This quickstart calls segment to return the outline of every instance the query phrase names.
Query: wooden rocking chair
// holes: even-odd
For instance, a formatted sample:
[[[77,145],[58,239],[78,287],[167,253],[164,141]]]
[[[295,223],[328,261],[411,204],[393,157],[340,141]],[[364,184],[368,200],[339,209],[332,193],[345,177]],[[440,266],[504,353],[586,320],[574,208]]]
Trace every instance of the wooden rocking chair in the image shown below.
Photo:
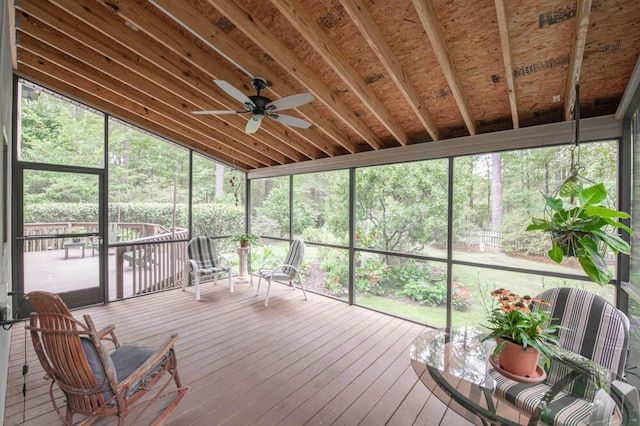
[[[31,314],[29,325],[25,328],[30,330],[35,351],[46,373],[45,380],[51,380],[49,394],[57,414],[66,425],[72,425],[74,414],[85,415],[82,424],[89,424],[103,416],[118,415],[118,425],[124,425],[126,416],[135,410],[139,410],[131,423],[135,423],[153,402],[175,392],[175,398],[155,419],[154,424],[162,424],[173,411],[190,388],[181,384],[177,369],[177,361],[173,346],[178,338],[177,334],[170,336],[158,350],[135,344],[119,344],[114,332],[115,326],[111,324],[98,332],[89,315],[84,315],[84,323],[74,319],[63,300],[56,294],[39,291],[28,293],[26,297],[37,311]],[[54,394],[54,383],[64,392],[66,403],[66,412],[64,416]],[[110,355],[102,343],[108,339],[116,348]],[[177,391],[165,392],[172,381],[176,383]],[[160,383],[167,372],[164,383]]]

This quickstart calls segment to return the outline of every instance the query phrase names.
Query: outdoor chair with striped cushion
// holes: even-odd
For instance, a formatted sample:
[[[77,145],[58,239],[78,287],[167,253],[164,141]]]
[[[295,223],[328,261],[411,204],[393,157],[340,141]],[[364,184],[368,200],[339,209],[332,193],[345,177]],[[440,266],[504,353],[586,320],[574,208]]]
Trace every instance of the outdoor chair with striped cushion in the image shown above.
[[[536,297],[550,302],[550,306],[534,304],[533,309],[545,310],[552,319],[552,323],[564,327],[557,331],[559,344],[565,350],[583,356],[616,374],[619,378],[624,377],[624,372],[629,343],[629,321],[625,315],[599,295],[584,290],[572,288],[553,288],[542,293]],[[608,424],[615,405],[614,401],[604,389],[596,391],[592,383],[583,376],[563,386],[554,398],[550,401],[549,410],[541,414],[545,423],[557,425],[573,425]],[[568,365],[561,362],[552,361],[545,380],[542,384],[534,385],[515,382],[494,371],[490,374],[496,381],[496,395],[515,405],[526,412],[533,413],[540,402],[555,384],[559,383],[570,374],[571,369]],[[620,390],[630,388],[624,383],[616,380],[612,385],[612,395],[618,402],[621,397]],[[637,401],[637,390],[633,388],[630,395],[623,396]],[[592,405],[597,399],[599,410],[592,410]],[[638,413],[631,413],[632,418]]]
[[[216,242],[211,238],[204,236],[200,236],[192,239],[188,245],[188,258],[182,288],[185,292],[185,287],[193,280],[195,291],[196,300],[201,300],[199,283],[207,281],[212,281],[216,283],[220,274],[224,272],[228,273],[229,289],[231,293],[234,291],[232,277],[233,273],[231,265],[229,261],[226,257],[218,255],[216,248]]]
[[[282,281],[287,282],[295,289],[294,281],[297,279],[299,285],[302,290],[305,300],[307,300],[306,293],[300,275],[300,270],[304,256],[305,246],[303,240],[296,239],[292,241],[288,254],[283,262],[274,268],[261,268],[259,271],[259,279],[256,296],[259,294],[261,281],[264,277],[268,282],[265,304],[268,307],[268,303],[272,281]]]

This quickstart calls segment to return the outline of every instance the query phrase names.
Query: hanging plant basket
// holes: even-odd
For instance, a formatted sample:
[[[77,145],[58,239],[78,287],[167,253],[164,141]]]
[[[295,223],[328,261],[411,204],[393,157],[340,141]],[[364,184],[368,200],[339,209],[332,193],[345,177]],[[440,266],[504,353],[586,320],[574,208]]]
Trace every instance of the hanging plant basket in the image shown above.
[[[579,147],[579,126],[580,118],[579,83],[575,88],[574,128],[575,132],[574,144],[571,149],[570,175],[554,192],[551,196],[545,196],[546,200],[543,219],[533,218],[532,224],[528,226],[527,231],[540,230],[548,232],[551,237],[552,247],[548,254],[551,259],[560,264],[565,257],[576,257],[582,268],[591,279],[601,285],[607,285],[613,276],[605,261],[606,250],[611,249],[614,254],[620,253],[629,254],[631,246],[617,234],[620,228],[633,236],[632,230],[627,226],[619,222],[618,219],[629,219],[629,214],[609,208],[612,204],[603,183],[595,183],[580,176]]]
[[[612,279],[613,275],[606,264],[605,257],[607,250],[611,249],[614,254],[620,253],[629,254],[630,250],[630,245],[618,235],[618,230],[622,229],[632,235],[631,229],[617,220],[630,218],[627,213],[611,209],[606,205],[607,199],[607,191],[602,183],[595,184],[584,188],[576,183],[577,179],[572,179],[570,183],[572,188],[568,189],[560,187],[557,194],[546,196],[545,213],[543,219],[533,218],[532,223],[528,226],[527,231],[540,230],[548,232],[551,238],[552,246],[548,253],[549,257],[559,264],[566,257],[576,257],[585,273],[594,281],[601,285],[605,285]]]

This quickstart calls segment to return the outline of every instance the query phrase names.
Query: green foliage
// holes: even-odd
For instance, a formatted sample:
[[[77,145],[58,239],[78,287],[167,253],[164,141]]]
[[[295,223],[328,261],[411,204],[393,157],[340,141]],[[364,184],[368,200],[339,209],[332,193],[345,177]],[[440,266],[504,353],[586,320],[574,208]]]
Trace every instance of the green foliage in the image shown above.
[[[193,205],[194,218],[193,223],[194,235],[200,235],[217,236],[228,235],[244,225],[244,218],[242,208],[227,204],[216,203],[204,205]],[[98,222],[97,204],[48,203],[48,204],[32,204],[25,213],[25,223],[70,222]],[[150,223],[157,224],[170,229],[173,210],[173,204],[165,203],[120,204],[112,203],[109,206],[109,221],[121,223]],[[176,226],[187,228],[187,206],[181,205],[176,208]]]
[[[386,288],[384,287],[385,277],[392,269],[377,257],[366,258],[362,260],[361,256],[356,256],[356,289],[357,293],[370,293],[376,295],[382,295],[386,293]]]
[[[446,281],[409,281],[404,286],[403,290],[395,293],[400,296],[404,296],[422,304],[435,307],[446,303],[447,292]]]
[[[325,281],[325,288],[332,294],[336,296],[341,296],[348,290],[349,282],[349,265],[348,258],[345,258],[340,251],[333,249],[323,247],[319,249],[319,253],[323,270],[327,273],[327,277]]]
[[[251,233],[240,233],[233,236],[232,240],[239,243],[246,242],[249,244],[254,244],[258,242],[259,241],[259,237],[258,236]]]
[[[546,205],[550,212],[548,216],[542,219],[534,218],[526,230],[541,230],[550,234],[552,239],[552,247],[548,253],[550,258],[559,264],[566,257],[577,257],[585,273],[594,281],[601,285],[607,285],[613,276],[603,258],[608,247],[615,253],[621,252],[626,254],[630,253],[630,245],[617,234],[617,229],[622,229],[633,235],[631,229],[616,220],[630,218],[627,213],[610,209],[602,204],[607,198],[607,192],[604,185],[600,183],[581,190],[577,193],[577,203],[560,198],[546,197]],[[580,188],[576,188],[568,193],[571,195]]]
[[[447,193],[447,177],[448,169],[447,162],[442,160],[433,160],[405,164],[362,168],[357,170],[356,179],[356,209],[358,233],[358,245],[390,251],[413,252],[420,250],[426,244],[432,243],[441,245],[446,242],[446,237],[442,230],[446,229]]]
[[[557,338],[554,333],[561,327],[557,325],[550,325],[551,319],[545,311],[540,309],[529,309],[532,302],[548,305],[548,302],[526,296],[520,296],[504,289],[497,289],[490,293],[497,299],[496,306],[491,309],[487,319],[489,324],[487,328],[492,331],[482,340],[489,340],[499,338],[505,339],[494,350],[493,357],[497,356],[505,347],[508,340],[524,347],[522,348],[532,347],[547,357],[553,356],[553,345],[557,344]]]

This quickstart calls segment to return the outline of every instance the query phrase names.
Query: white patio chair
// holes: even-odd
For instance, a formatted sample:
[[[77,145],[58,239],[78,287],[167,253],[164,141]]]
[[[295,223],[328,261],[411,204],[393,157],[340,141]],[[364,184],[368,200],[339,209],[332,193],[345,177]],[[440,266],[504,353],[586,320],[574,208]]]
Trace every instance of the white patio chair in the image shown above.
[[[268,303],[272,281],[287,282],[295,290],[295,286],[294,281],[297,279],[299,285],[302,290],[305,301],[307,297],[300,275],[301,266],[304,256],[305,245],[302,240],[297,239],[292,241],[289,251],[283,263],[274,268],[262,268],[258,271],[259,279],[256,296],[258,296],[262,279],[265,278],[268,282],[265,304],[268,307]]]
[[[218,255],[215,240],[205,236],[200,236],[192,239],[188,245],[188,259],[186,263],[185,275],[183,281],[182,290],[185,291],[185,287],[192,282],[195,287],[195,292],[196,300],[200,300],[200,283],[210,281],[217,282],[220,273],[227,272],[229,281],[229,291],[233,294],[232,268],[230,262],[226,257]]]

